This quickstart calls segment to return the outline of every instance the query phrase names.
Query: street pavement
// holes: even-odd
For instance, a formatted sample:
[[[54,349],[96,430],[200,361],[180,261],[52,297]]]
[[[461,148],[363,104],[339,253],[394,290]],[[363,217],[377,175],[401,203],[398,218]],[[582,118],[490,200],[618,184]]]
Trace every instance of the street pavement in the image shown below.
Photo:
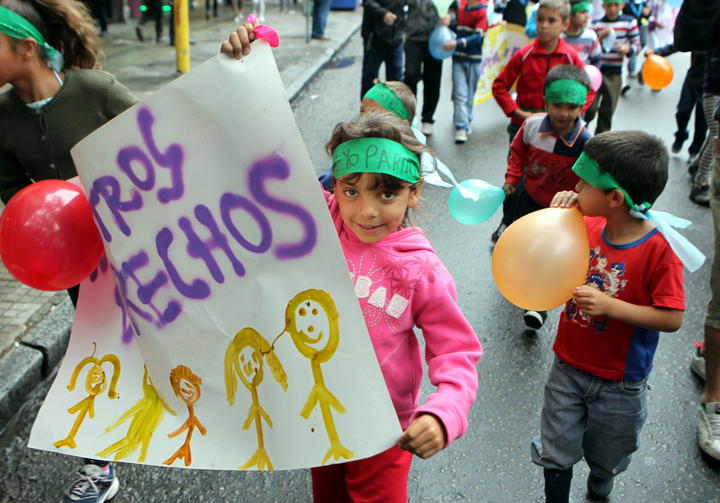
[[[538,433],[543,383],[552,358],[551,346],[560,310],[553,311],[545,327],[537,332],[524,330],[520,311],[502,298],[491,281],[489,236],[499,221],[499,214],[482,224],[469,227],[453,221],[446,207],[447,190],[426,186],[420,210],[414,215],[415,223],[423,228],[457,282],[459,303],[483,343],[485,355],[480,364],[480,391],[471,415],[469,432],[445,451],[428,460],[415,459],[409,480],[410,502],[513,502],[542,501],[542,473],[529,459],[529,441]],[[618,476],[611,502],[720,502],[720,464],[700,454],[696,442],[696,407],[702,384],[688,369],[693,340],[702,340],[703,309],[709,294],[707,262],[698,272],[686,275],[687,310],[684,325],[678,332],[662,336],[650,382],[649,417],[641,437],[641,446],[627,472]],[[198,502],[203,501],[310,502],[310,484],[307,470],[271,473],[221,472],[146,467],[124,463],[117,465],[122,486],[115,502]],[[80,464],[72,457],[32,450],[25,447],[34,416],[51,382],[52,375],[26,396],[26,402],[0,435],[0,501],[57,501]],[[361,45],[357,34],[292,101],[300,129],[318,173],[330,164],[323,148],[334,123],[351,118],[357,111],[360,82]],[[450,66],[446,60],[436,131],[428,143],[454,171],[457,179],[480,178],[501,185],[507,146],[506,119],[492,100],[476,107],[471,140],[465,145],[453,144]],[[614,129],[640,129],[656,134],[669,143],[674,129],[674,109],[689,56],[678,54],[669,59],[675,68],[675,81],[659,94],[636,85],[620,103]],[[710,211],[688,201],[689,182],[684,155],[672,157],[668,185],[655,207],[692,220],[694,225],[682,232],[710,257],[713,251]],[[587,470],[582,461],[576,466],[572,501],[585,501],[584,484]],[[54,332],[71,313],[63,303],[44,321],[52,326],[44,332]],[[142,87],[142,72],[137,72],[138,84],[132,89],[142,92],[154,90],[151,77]],[[105,65],[110,70],[113,63],[110,57]],[[0,387],[3,375],[0,359]],[[198,35],[196,46],[205,38]]]

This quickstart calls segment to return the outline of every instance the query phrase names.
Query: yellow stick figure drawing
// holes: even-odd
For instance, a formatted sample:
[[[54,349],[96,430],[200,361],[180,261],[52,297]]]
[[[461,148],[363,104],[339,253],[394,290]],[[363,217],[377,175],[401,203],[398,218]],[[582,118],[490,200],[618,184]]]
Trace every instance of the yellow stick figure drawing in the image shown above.
[[[273,470],[273,466],[264,446],[262,423],[263,418],[271,429],[273,424],[269,416],[259,403],[257,387],[262,383],[264,377],[263,364],[263,357],[265,358],[275,379],[281,386],[283,390],[287,390],[288,382],[284,368],[267,341],[253,328],[247,327],[238,332],[228,347],[225,354],[225,377],[227,400],[230,405],[234,405],[237,386],[236,375],[251,393],[252,403],[248,411],[247,417],[242,427],[247,430],[254,420],[256,429],[258,448],[248,461],[238,469],[247,469],[256,465],[259,470]]]
[[[172,438],[187,430],[186,439],[182,445],[170,458],[162,463],[166,465],[170,465],[177,459],[184,459],[185,466],[190,466],[192,459],[190,447],[191,438],[195,427],[197,427],[202,435],[206,435],[207,430],[194,415],[194,404],[200,399],[202,379],[196,375],[187,367],[183,365],[179,365],[170,372],[170,380],[172,388],[176,395],[187,405],[188,411],[188,418],[179,429],[169,434],[168,437]]]
[[[310,361],[314,384],[309,396],[300,414],[306,420],[317,404],[321,412],[330,444],[330,448],[323,459],[323,465],[332,457],[336,460],[341,458],[349,459],[355,455],[342,445],[337,433],[332,414],[331,407],[341,414],[347,411],[336,397],[326,388],[320,364],[327,361],[334,355],[339,343],[338,314],[333,300],[329,294],[321,290],[310,289],[299,293],[288,303],[285,313],[286,332],[289,332],[298,351]]]
[[[127,457],[134,453],[137,449],[142,448],[138,459],[139,463],[145,461],[151,439],[163,417],[166,410],[175,416],[175,414],[160,397],[153,385],[149,376],[147,367],[145,367],[142,386],[143,390],[143,396],[132,408],[128,410],[112,425],[105,430],[107,434],[132,417],[125,437],[109,446],[97,455],[101,457],[108,457],[114,454],[116,461]]]
[[[97,396],[102,394],[107,387],[106,375],[102,367],[104,363],[110,362],[113,367],[113,372],[108,393],[108,397],[112,399],[120,397],[116,390],[121,368],[120,361],[116,355],[108,354],[99,359],[94,356],[97,346],[93,341],[93,351],[91,356],[85,358],[78,364],[74,370],[67,388],[70,392],[74,390],[79,375],[85,365],[92,364],[86,376],[85,386],[88,396],[67,410],[71,415],[77,413],[77,417],[67,437],[54,443],[55,448],[66,446],[70,448],[76,448],[75,436],[88,413],[90,418],[94,418],[94,401]]]

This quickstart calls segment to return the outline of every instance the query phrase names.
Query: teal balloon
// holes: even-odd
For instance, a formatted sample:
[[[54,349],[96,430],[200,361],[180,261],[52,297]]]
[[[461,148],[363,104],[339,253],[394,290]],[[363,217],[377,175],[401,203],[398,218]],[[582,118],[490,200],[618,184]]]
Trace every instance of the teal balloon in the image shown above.
[[[466,225],[474,225],[482,223],[493,215],[504,201],[505,197],[505,192],[500,188],[482,180],[476,179],[467,179],[458,184],[463,187],[463,191],[457,186],[452,189],[448,201],[449,210],[452,216],[459,222]],[[478,196],[477,200],[467,196],[469,192]]]

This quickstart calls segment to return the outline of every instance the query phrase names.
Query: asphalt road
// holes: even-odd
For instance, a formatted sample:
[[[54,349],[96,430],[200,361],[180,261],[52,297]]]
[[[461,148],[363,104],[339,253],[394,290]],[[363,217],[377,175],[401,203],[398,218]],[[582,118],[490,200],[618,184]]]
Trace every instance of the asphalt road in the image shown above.
[[[446,208],[447,190],[429,187],[413,221],[424,229],[446,265],[456,278],[460,304],[481,339],[486,353],[480,364],[481,381],[477,401],[471,413],[469,433],[430,460],[415,459],[409,482],[411,503],[450,502],[522,502],[543,500],[541,470],[529,461],[529,442],[538,431],[544,379],[552,358],[551,346],[560,310],[552,312],[545,328],[537,333],[525,331],[519,310],[504,300],[493,286],[490,268],[491,250],[489,236],[499,221],[499,214],[483,224],[470,227],[454,222]],[[617,478],[611,502],[720,502],[720,464],[701,455],[696,443],[696,407],[702,384],[688,369],[693,341],[702,339],[703,309],[709,294],[707,262],[698,272],[686,276],[687,311],[683,327],[677,333],[663,335],[650,381],[649,417],[642,434],[641,446],[627,472]],[[310,501],[310,485],[307,471],[267,473],[220,472],[144,467],[124,463],[117,466],[122,485],[115,502],[215,502],[236,501],[301,503]],[[0,439],[0,502],[59,501],[80,463],[74,458],[25,448],[34,417],[50,383],[36,391]],[[361,56],[361,46],[356,36],[330,67],[321,73],[296,100],[294,107],[298,123],[318,172],[329,166],[323,147],[334,124],[352,117],[358,108]],[[429,143],[445,163],[452,167],[458,179],[479,178],[501,184],[507,148],[506,121],[493,101],[478,106],[469,143],[457,147],[453,142],[450,66],[446,61],[441,101],[436,118],[436,131]],[[680,54],[670,58],[677,74],[672,85],[657,94],[636,85],[619,104],[614,129],[641,129],[658,135],[670,144],[674,127],[674,109],[689,56]],[[684,155],[672,157],[668,186],[655,207],[692,220],[694,224],[683,233],[710,257],[713,251],[710,212],[688,200],[689,184]],[[581,461],[576,467],[572,499],[583,502],[586,466]]]

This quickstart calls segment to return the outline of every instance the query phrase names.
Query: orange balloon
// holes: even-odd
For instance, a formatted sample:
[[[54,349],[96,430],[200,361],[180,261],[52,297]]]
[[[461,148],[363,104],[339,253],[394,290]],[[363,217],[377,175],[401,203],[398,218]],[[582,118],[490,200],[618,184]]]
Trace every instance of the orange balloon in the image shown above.
[[[673,69],[669,62],[663,57],[654,54],[648,56],[645,61],[642,72],[643,81],[652,89],[659,90],[669,85],[673,78]]]
[[[585,283],[589,264],[589,244],[585,225],[581,214],[577,208],[546,208],[531,213],[517,220],[505,230],[496,244],[492,258],[492,271],[497,288],[508,301],[526,310],[548,310],[560,306],[570,299],[575,288]]]

